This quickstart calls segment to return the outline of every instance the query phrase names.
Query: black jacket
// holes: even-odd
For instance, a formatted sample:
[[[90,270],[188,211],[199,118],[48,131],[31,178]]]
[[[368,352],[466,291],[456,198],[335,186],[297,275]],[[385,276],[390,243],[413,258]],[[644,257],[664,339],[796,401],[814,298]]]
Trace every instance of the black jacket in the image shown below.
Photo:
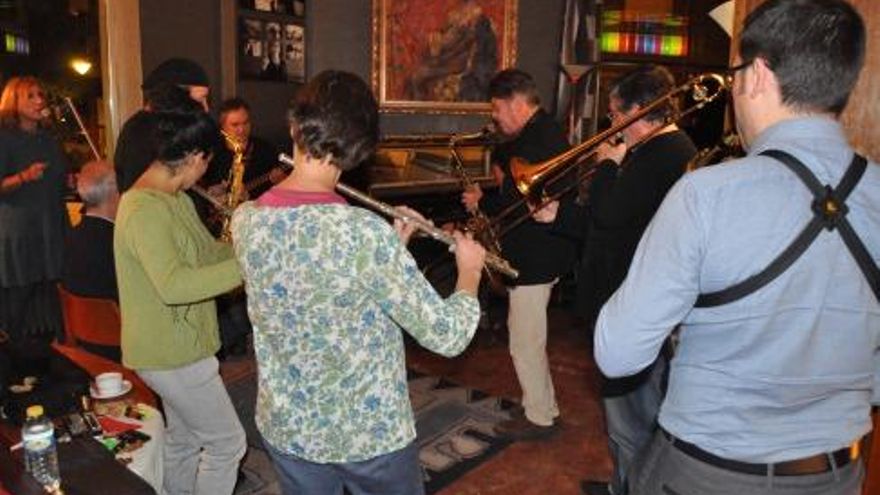
[[[586,239],[579,279],[579,310],[587,318],[595,317],[602,305],[623,282],[641,237],[669,190],[684,172],[687,164],[696,154],[697,150],[688,136],[681,130],[658,135],[629,151],[619,167],[612,162],[600,163],[589,189],[589,232]]]
[[[501,238],[502,254],[520,274],[514,285],[532,285],[550,282],[570,269],[575,253],[575,244],[572,239],[557,231],[552,224],[542,224],[529,219],[511,230]],[[499,190],[485,196],[481,205],[490,216],[496,214],[512,203],[522,199],[522,195],[516,190],[509,169],[511,159],[518,157],[526,160],[533,165],[558,155],[569,148],[561,126],[548,114],[540,108],[515,139],[497,145],[492,159],[505,170],[505,178]],[[507,218],[511,219],[528,212],[524,204],[519,212]]]
[[[84,215],[80,224],[71,231],[66,242],[62,281],[65,288],[72,293],[77,295],[118,300],[118,293],[115,270],[113,244],[113,223],[105,219]]]

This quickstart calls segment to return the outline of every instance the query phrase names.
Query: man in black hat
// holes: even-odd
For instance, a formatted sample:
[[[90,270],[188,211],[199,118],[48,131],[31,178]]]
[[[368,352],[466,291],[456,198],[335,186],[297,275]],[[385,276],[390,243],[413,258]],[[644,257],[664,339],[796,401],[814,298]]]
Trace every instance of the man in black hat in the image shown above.
[[[206,73],[200,65],[190,59],[182,58],[170,58],[159,64],[145,79],[142,88],[144,92],[145,106],[154,107],[157,103],[161,107],[169,86],[182,89],[188,93],[189,97],[203,106],[206,112],[209,110],[208,100],[210,84]]]
[[[189,59],[181,58],[170,58],[159,64],[144,80],[142,87],[144,98],[144,107],[125,122],[118,137],[114,161],[117,178],[117,185],[121,193],[128,189],[155,158],[154,153],[155,147],[151,141],[150,133],[145,132],[148,128],[148,112],[155,110],[163,110],[180,108],[182,103],[190,99],[200,103],[206,112],[208,111],[209,82],[205,71],[199,64]]]

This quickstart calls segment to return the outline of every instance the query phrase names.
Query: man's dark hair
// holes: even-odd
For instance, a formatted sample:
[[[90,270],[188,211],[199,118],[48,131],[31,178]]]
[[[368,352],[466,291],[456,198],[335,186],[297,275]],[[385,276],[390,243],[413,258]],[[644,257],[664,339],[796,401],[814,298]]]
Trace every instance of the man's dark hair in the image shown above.
[[[865,53],[865,26],[858,12],[844,0],[769,0],[758,7],[747,17],[741,37],[739,50],[742,61],[749,62],[759,57],[765,60],[780,84],[783,103],[799,110],[839,113],[844,109],[863,65]]]
[[[506,69],[497,73],[492,79],[489,84],[488,94],[490,99],[495,98],[505,100],[512,98],[516,94],[524,95],[529,103],[536,106],[540,104],[540,99],[535,82],[529,74],[519,69]]]
[[[378,106],[370,89],[364,81],[357,76],[347,72],[328,70],[317,75],[299,91],[292,103],[289,114],[294,142],[312,157],[319,160],[329,155],[333,164],[343,171],[351,170],[372,155],[378,141]]]
[[[643,65],[625,74],[612,83],[610,93],[612,97],[617,98],[620,102],[620,110],[626,112],[632,109],[636,105],[642,108],[672,90],[675,83],[674,78],[667,68],[657,65]],[[648,121],[658,122],[673,115],[676,110],[675,102],[671,101],[667,104],[660,105],[642,118]]]
[[[220,105],[218,114],[221,121],[226,114],[230,112],[239,110],[243,109],[249,113],[250,113],[250,107],[247,102],[243,99],[239,97],[235,97],[224,100]]]
[[[191,100],[193,104],[188,108],[180,108],[173,110],[153,112],[149,114],[153,121],[152,125],[156,148],[156,159],[173,169],[180,165],[189,154],[202,152],[207,156],[220,144],[220,134],[216,123],[203,109],[197,102]]]

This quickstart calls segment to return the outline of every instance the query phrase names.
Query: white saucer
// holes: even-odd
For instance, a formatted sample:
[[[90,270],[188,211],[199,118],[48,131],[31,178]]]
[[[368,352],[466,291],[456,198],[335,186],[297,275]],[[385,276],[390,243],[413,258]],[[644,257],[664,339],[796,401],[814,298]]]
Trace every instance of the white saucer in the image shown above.
[[[101,394],[96,388],[94,384],[90,385],[90,394],[92,398],[99,399],[108,399],[118,397],[126,394],[131,391],[132,387],[132,383],[127,380],[123,380],[121,389],[114,393]]]

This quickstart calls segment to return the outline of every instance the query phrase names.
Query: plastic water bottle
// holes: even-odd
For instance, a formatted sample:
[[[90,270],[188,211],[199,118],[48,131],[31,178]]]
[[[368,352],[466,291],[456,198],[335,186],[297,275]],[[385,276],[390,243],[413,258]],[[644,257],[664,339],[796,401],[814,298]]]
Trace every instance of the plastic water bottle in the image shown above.
[[[59,490],[61,484],[53,425],[50,419],[45,416],[42,405],[34,405],[27,408],[26,413],[26,421],[22,430],[22,440],[23,444],[26,470],[42,485],[49,491]]]

